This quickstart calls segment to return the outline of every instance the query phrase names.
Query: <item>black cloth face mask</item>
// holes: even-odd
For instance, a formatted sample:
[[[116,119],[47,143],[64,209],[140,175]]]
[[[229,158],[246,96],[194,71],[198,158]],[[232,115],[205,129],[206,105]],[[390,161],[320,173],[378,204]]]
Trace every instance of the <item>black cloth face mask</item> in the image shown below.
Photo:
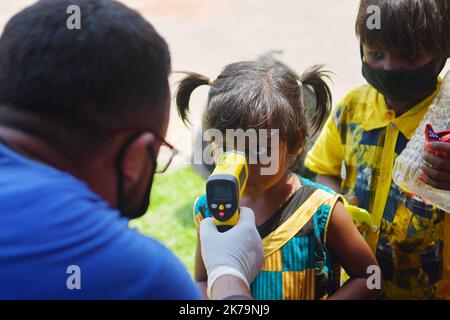
[[[364,60],[364,54],[361,46],[362,74],[369,84],[389,99],[402,101],[411,99],[411,97],[416,96],[430,94],[436,89],[438,76],[435,69],[438,59],[434,59],[428,64],[416,70],[391,70],[375,69],[368,65]],[[446,60],[444,60],[441,70],[444,68]]]

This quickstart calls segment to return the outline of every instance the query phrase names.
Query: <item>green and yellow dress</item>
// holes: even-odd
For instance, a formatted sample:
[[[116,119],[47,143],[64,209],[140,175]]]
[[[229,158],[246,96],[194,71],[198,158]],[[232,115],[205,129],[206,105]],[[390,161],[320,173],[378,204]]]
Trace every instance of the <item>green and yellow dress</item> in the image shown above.
[[[255,299],[264,300],[300,300],[325,299],[339,287],[339,266],[334,262],[326,247],[327,229],[331,213],[336,203],[341,200],[340,196],[328,188],[303,178],[299,177],[302,187],[290,197],[290,199],[263,224],[257,227],[263,241],[264,259],[261,271],[251,286],[252,295]],[[206,194],[196,200],[194,207],[194,217],[197,227],[202,219],[212,216],[207,208]]]

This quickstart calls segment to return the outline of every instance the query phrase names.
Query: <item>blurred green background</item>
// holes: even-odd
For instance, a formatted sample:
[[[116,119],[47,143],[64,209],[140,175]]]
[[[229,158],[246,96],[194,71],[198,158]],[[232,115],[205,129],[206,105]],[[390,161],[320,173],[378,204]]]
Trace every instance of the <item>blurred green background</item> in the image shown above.
[[[205,192],[205,179],[196,173],[191,167],[180,167],[160,175],[156,174],[154,180],[151,195],[151,200],[149,209],[143,217],[130,222],[131,227],[136,228],[141,232],[160,240],[179,257],[191,274],[193,276],[196,244],[196,230],[193,218],[193,204],[196,198]]]

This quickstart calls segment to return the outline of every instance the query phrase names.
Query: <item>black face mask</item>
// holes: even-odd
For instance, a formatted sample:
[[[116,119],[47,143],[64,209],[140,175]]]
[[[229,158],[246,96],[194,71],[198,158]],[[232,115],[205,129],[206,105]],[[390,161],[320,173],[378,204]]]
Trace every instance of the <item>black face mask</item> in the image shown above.
[[[132,211],[127,211],[126,206],[124,186],[124,179],[122,171],[122,165],[124,156],[126,151],[133,141],[135,141],[142,133],[137,133],[133,135],[125,142],[120,151],[116,169],[117,171],[117,185],[118,207],[119,212],[120,211],[121,215],[130,219],[135,219],[140,217],[145,214],[150,204],[150,197],[154,174],[155,174],[157,164],[156,161],[156,154],[154,150],[153,146],[149,146],[149,153],[154,163],[154,167],[146,187],[146,191],[141,202],[139,209]]]
[[[364,60],[363,48],[361,46],[362,74],[369,84],[389,99],[402,101],[409,100],[413,97],[422,95],[423,96],[430,94],[436,89],[438,76],[435,70],[437,59],[433,59],[433,61],[426,65],[416,70],[391,70],[375,69],[368,65]],[[442,70],[446,61],[444,60]]]

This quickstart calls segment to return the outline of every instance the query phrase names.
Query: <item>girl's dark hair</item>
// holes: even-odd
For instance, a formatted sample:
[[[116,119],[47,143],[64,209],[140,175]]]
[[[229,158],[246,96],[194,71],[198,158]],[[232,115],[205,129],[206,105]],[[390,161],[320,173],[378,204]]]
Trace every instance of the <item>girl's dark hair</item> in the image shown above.
[[[431,52],[438,55],[449,56],[450,39],[449,10],[448,0],[361,0],[358,15],[356,21],[356,33],[359,38],[361,43],[390,50],[394,50],[399,51],[402,57],[407,59],[411,59],[415,58],[424,50]],[[368,22],[374,15],[375,11],[369,10],[371,6],[375,6],[379,8],[380,16],[380,28],[369,27]]]
[[[211,84],[204,120],[204,129],[215,128],[223,132],[227,129],[279,129],[281,139],[287,142],[288,149],[291,153],[304,145],[306,138],[309,134],[315,134],[321,127],[328,115],[332,101],[331,92],[324,79],[329,77],[328,72],[322,70],[322,66],[317,65],[307,70],[299,77],[285,65],[271,58],[266,57],[255,61],[246,61],[234,63],[227,66],[212,84],[207,77],[194,73],[190,73],[179,84],[176,95],[176,102],[180,116],[186,121],[189,107],[189,98],[194,89],[202,85]],[[309,86],[314,90],[316,101],[315,109],[310,124],[311,132],[309,132],[306,116],[303,90],[305,86]]]

